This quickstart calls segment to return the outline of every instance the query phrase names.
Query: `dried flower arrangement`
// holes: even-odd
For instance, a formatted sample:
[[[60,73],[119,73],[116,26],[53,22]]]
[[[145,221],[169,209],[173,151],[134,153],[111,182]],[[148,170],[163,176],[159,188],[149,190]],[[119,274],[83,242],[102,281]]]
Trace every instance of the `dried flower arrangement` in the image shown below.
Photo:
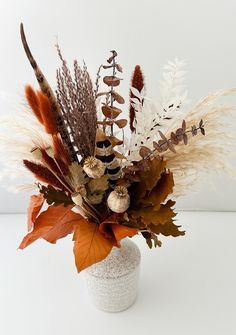
[[[117,90],[121,82],[122,67],[117,62],[117,52],[113,50],[105,65],[100,65],[94,88],[85,63],[81,68],[76,60],[71,73],[58,45],[57,49],[62,65],[57,71],[57,90],[53,91],[31,53],[21,23],[21,38],[27,56],[36,76],[40,89],[35,91],[29,84],[24,88],[28,109],[14,120],[1,122],[14,130],[15,137],[6,135],[1,138],[2,150],[12,148],[14,159],[10,163],[14,175],[16,165],[17,175],[26,171],[32,173],[37,182],[32,185],[38,189],[38,194],[31,197],[28,213],[28,232],[18,248],[23,249],[40,238],[53,243],[69,234],[73,234],[75,262],[79,272],[89,266],[104,259],[114,246],[119,248],[121,239],[139,234],[144,237],[149,247],[161,246],[160,235],[177,237],[186,234],[175,222],[174,199],[193,184],[201,168],[212,171],[213,167],[220,170],[227,167],[226,158],[233,146],[224,146],[226,138],[229,144],[234,142],[229,133],[225,133],[222,116],[232,111],[232,107],[218,105],[214,102],[219,98],[236,92],[235,88],[217,92],[206,97],[186,114],[182,109],[188,94],[183,90],[184,62],[169,62],[165,68],[164,79],[161,85],[161,99],[157,102],[147,97],[144,78],[140,65],[136,66],[131,80],[129,118],[130,135],[128,139],[124,136],[124,129],[128,123],[127,119],[119,118],[122,111],[119,107],[126,102]],[[106,74],[103,78],[103,85],[107,88],[100,91],[101,70]],[[20,189],[33,188],[27,184]]]

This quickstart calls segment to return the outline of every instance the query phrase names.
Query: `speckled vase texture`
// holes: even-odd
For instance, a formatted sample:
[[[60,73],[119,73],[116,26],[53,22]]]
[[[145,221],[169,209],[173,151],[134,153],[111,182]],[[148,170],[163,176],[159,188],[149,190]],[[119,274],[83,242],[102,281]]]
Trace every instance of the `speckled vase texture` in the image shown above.
[[[135,301],[137,296],[140,267],[140,261],[141,257],[139,249],[136,244],[127,238],[121,242],[121,248],[114,247],[106,259],[88,268],[85,272],[85,276],[89,293],[96,307],[101,310],[108,312],[120,312],[129,308]]]

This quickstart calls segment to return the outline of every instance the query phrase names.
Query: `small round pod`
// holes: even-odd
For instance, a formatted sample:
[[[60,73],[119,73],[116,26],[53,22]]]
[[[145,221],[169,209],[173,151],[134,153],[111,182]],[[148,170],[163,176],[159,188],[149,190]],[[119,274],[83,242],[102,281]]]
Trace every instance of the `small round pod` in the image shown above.
[[[84,162],[83,169],[88,176],[90,178],[97,179],[103,176],[105,172],[105,166],[102,161],[93,156],[89,156],[91,157],[87,157]]]
[[[118,213],[122,213],[126,211],[129,207],[130,203],[130,196],[129,196],[127,188],[123,186],[117,186],[109,195],[107,199],[107,202],[108,206],[113,212]]]

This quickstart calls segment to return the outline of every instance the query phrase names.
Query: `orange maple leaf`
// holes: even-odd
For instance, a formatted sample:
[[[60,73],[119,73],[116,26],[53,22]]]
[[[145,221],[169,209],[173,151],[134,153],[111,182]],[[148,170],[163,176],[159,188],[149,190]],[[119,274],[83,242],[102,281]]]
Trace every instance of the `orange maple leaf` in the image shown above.
[[[113,214],[108,218],[100,224],[99,229],[104,235],[106,237],[111,240],[114,246],[120,247],[120,242],[123,238],[127,237],[131,237],[139,233],[137,232],[140,232],[136,229],[122,225],[117,222],[117,214]]]
[[[100,232],[98,224],[89,221],[85,219],[81,219],[80,224],[76,226],[73,239],[74,241],[74,251],[75,261],[78,272],[79,272],[93,264],[105,259],[110,252],[113,246],[112,242],[108,239]]]
[[[36,219],[42,207],[45,200],[42,194],[38,194],[40,195],[33,195],[31,196],[29,205],[28,210],[27,226],[29,231],[33,228],[35,219]]]
[[[74,226],[79,223],[83,219],[80,215],[75,213],[71,211],[72,206],[64,207],[62,204],[58,206],[49,206],[47,210],[43,212],[38,216],[34,222],[34,227],[32,231],[25,236],[20,245],[18,249],[23,249],[41,237],[51,243],[56,243],[57,240],[66,236],[74,231]]]

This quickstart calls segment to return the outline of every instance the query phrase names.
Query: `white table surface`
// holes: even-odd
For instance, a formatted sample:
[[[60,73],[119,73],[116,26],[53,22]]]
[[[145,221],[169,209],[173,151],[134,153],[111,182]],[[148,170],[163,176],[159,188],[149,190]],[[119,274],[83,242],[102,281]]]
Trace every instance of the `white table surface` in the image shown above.
[[[0,335],[86,335],[95,334],[100,335],[136,334],[185,335],[236,335],[236,213],[182,212],[177,218],[187,232],[185,237],[164,239],[162,248],[149,250],[141,237],[135,238],[142,251],[142,269],[139,295],[135,305],[125,312],[113,314],[104,313],[95,309],[88,298],[83,276],[76,273],[72,251],[72,244],[70,238],[60,241],[55,245],[51,245],[41,240],[23,251],[16,250],[26,229],[26,215],[0,215]]]

